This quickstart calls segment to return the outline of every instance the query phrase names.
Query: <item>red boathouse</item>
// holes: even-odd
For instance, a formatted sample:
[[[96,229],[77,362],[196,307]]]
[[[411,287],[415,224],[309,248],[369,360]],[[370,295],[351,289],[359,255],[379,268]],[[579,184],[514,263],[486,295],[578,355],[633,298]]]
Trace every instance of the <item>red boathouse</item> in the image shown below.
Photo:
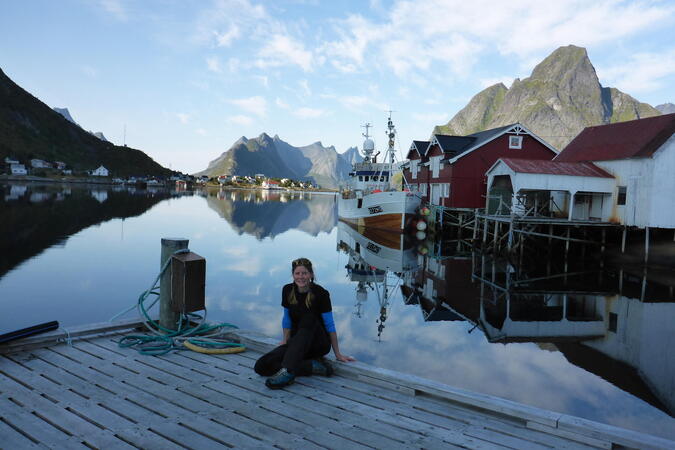
[[[486,171],[500,158],[520,158],[550,160],[557,155],[557,151],[543,140],[535,135],[519,122],[509,125],[464,136],[433,135],[430,141],[413,141],[406,158],[410,160],[402,165],[404,179],[408,188],[421,194],[423,199],[433,204],[455,208],[484,208],[487,186]]]

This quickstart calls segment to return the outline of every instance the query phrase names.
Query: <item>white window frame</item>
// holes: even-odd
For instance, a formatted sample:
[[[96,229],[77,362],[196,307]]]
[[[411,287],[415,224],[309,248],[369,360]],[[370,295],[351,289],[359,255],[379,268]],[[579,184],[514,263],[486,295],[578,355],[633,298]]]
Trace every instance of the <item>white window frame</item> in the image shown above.
[[[443,183],[442,186],[442,190],[441,197],[445,198],[449,198],[450,196],[450,183]]]
[[[420,191],[425,197],[427,194],[427,186],[429,186],[425,183],[421,184],[420,185]]]
[[[412,179],[417,179],[418,172],[419,168],[419,160],[411,160],[411,165]]]
[[[522,149],[523,136],[514,135],[510,135],[508,136],[509,142],[509,149]]]
[[[437,178],[439,177],[440,167],[441,166],[440,161],[442,157],[443,156],[436,156],[431,158],[432,178]]]

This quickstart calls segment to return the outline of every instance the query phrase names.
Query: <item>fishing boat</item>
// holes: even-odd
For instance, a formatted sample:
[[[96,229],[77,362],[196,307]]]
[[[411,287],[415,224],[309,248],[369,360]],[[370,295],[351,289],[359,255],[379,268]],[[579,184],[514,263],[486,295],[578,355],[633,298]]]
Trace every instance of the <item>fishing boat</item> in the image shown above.
[[[397,190],[393,183],[393,177],[395,173],[400,172],[400,167],[395,162],[395,128],[390,115],[387,127],[388,147],[383,158],[383,162],[377,162],[377,158],[380,152],[375,153],[375,145],[368,132],[371,125],[366,123],[365,140],[363,144],[364,162],[354,163],[348,179],[346,185],[341,188],[338,198],[338,214],[339,220],[358,227],[363,227],[395,232],[399,233],[409,228],[420,205],[420,197],[406,190]]]

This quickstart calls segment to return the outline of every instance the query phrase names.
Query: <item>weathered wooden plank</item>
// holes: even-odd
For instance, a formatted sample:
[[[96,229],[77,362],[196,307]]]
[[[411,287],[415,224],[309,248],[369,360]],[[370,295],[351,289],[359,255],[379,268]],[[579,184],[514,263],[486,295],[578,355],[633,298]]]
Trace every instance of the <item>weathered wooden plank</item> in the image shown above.
[[[205,449],[220,448],[224,449],[229,448],[222,440],[215,440],[191,429],[176,423],[166,422],[161,424],[153,425],[150,430],[166,439],[181,444],[187,448],[198,449]]]
[[[15,449],[24,449],[43,448],[42,446],[27,437],[12,426],[10,426],[0,415],[0,448]]]
[[[562,430],[571,431],[581,433],[597,439],[608,440],[615,444],[642,449],[652,449],[675,448],[675,441],[629,430],[591,421],[578,417],[563,415],[558,423],[558,428]]]
[[[579,443],[579,445],[586,445],[593,448],[612,449],[612,443],[607,440],[593,438],[584,434],[563,430],[556,427],[551,427],[535,422],[534,423],[528,422],[526,425],[527,429],[536,430],[546,434],[546,435],[555,437],[556,436],[566,440],[574,444]]]
[[[529,450],[547,450],[553,448],[553,447],[546,445],[542,445],[532,441],[519,438],[484,428],[475,426],[472,426],[463,431],[463,434],[469,436],[498,445],[519,449],[527,448]]]
[[[225,421],[221,422],[199,417],[197,421],[190,417],[181,423],[181,425],[210,438],[234,447],[241,448],[261,448],[270,449],[274,447],[267,442],[263,441],[258,435],[250,436],[244,433],[235,426],[229,426]],[[236,418],[232,417],[233,421]],[[220,417],[223,418],[222,413]],[[233,416],[237,416],[231,413]]]
[[[66,328],[61,327],[53,331],[2,344],[0,344],[0,354],[5,354],[22,351],[43,346],[50,346],[68,341],[68,339],[75,340],[82,337],[94,335],[103,335],[109,333],[115,333],[121,330],[129,330],[142,325],[138,318],[126,320],[111,323],[107,322],[68,327]]]
[[[5,397],[0,397],[0,410],[4,421],[21,430],[28,435],[34,440],[42,443],[54,445],[60,448],[77,449],[81,449],[85,446],[70,439],[71,434],[57,428],[32,413],[30,408],[20,406]]]
[[[185,449],[186,447],[182,445],[179,445],[145,428],[131,428],[116,433],[119,438],[138,448],[150,450],[164,450]]]

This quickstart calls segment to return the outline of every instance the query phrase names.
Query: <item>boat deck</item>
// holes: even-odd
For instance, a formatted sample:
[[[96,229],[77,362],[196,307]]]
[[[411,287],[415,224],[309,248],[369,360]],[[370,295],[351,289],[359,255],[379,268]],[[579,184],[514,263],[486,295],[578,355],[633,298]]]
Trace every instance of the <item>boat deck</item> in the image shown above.
[[[144,356],[131,349],[119,348],[116,342],[129,329],[108,326],[70,331],[70,343],[54,343],[63,334],[62,330],[22,340],[19,344],[0,346],[0,447],[9,449],[42,448],[162,448],[208,449],[238,447],[253,448],[474,448],[478,449],[611,448],[616,445],[644,448],[674,448],[673,441],[559,414],[484,395],[463,391],[438,383],[358,363],[338,365],[335,377],[299,377],[294,385],[278,391],[269,390],[251,368],[256,360],[272,341],[249,333],[239,333],[249,347],[243,354],[211,355],[179,350],[163,356]]]

